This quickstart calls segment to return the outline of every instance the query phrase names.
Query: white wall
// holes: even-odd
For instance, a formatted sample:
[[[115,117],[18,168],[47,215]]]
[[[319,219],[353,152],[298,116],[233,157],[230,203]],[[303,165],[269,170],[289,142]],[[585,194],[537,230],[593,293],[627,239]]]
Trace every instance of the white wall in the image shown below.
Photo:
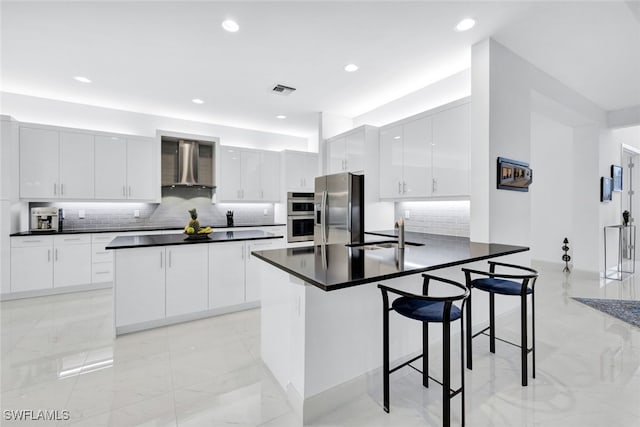
[[[561,257],[563,253],[561,249],[563,238],[568,237],[572,248],[573,236],[573,211],[574,177],[573,128],[533,112],[531,119],[531,163],[536,166],[534,173],[534,179],[535,185],[531,186],[530,194],[531,202],[531,259],[552,262],[561,262]]]
[[[314,143],[311,139],[219,125],[112,109],[3,92],[0,98],[0,112],[11,116],[19,121],[128,134],[155,137],[157,128],[177,132],[220,137],[220,141],[224,145],[275,150],[289,149],[303,151],[308,151],[309,146]]]
[[[612,136],[615,142],[619,144],[623,144],[628,145],[640,150],[640,126],[633,126],[624,128],[616,129],[612,131]]]
[[[471,70],[467,69],[443,79],[391,102],[376,108],[353,119],[353,126],[357,127],[364,124],[368,124],[379,127],[387,124],[431,109],[471,95]]]
[[[536,106],[536,98],[539,94],[552,100],[581,118],[584,125],[574,133],[574,153],[576,160],[575,181],[582,183],[574,194],[574,234],[581,239],[574,238],[574,253],[581,268],[594,271],[599,271],[601,247],[598,243],[603,221],[607,220],[614,206],[599,206],[598,192],[599,178],[603,173],[601,162],[611,162],[609,156],[599,162],[600,151],[610,146],[603,140],[607,135],[600,131],[606,127],[606,113],[590,101],[493,40],[486,40],[473,46],[472,53],[472,79],[473,85],[471,119],[471,133],[479,141],[480,147],[472,148],[472,160],[471,183],[486,179],[488,169],[489,185],[471,185],[471,238],[488,236],[489,241],[532,246],[532,204],[531,193],[496,190],[496,157],[505,157],[531,163],[532,155],[531,118]],[[474,159],[474,153],[481,153],[488,140],[489,158]],[[532,163],[535,187],[538,174],[535,170],[548,168],[546,164]],[[488,198],[488,209],[475,210],[475,204],[483,206]]]

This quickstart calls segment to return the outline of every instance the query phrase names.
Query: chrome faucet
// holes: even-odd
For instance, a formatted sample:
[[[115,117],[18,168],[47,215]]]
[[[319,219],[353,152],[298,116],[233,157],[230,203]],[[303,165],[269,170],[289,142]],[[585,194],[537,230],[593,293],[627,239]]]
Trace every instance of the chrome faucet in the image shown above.
[[[400,217],[398,221],[395,224],[395,228],[398,229],[398,249],[404,249],[405,247],[405,227],[404,218]]]

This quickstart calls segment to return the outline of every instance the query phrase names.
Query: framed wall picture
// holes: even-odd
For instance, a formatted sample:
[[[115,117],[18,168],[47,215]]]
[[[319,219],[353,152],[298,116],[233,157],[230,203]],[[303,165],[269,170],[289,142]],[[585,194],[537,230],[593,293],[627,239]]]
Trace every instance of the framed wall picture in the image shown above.
[[[622,191],[622,177],[623,171],[621,166],[611,165],[611,177],[613,181],[613,185],[612,190],[615,191]]]
[[[500,189],[516,191],[527,192],[529,186],[532,182],[532,171],[528,163],[522,162],[501,157],[497,157],[497,188]]]
[[[607,202],[612,200],[612,188],[613,182],[612,178],[606,177],[601,177],[600,186],[600,202]]]

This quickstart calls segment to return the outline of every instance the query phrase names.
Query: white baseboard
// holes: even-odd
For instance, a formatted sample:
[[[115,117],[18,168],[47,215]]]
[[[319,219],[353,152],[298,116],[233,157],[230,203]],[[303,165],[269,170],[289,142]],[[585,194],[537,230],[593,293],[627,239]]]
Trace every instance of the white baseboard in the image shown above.
[[[39,297],[87,291],[112,288],[113,286],[113,282],[102,282],[104,283],[83,284],[85,285],[68,286],[57,288],[51,288],[8,293],[0,294],[0,301],[6,301],[27,298]]]
[[[260,301],[246,303],[225,307],[208,310],[160,319],[133,324],[115,327],[115,335],[117,336],[149,329],[181,323],[230,313],[240,311],[252,309],[260,307]]]

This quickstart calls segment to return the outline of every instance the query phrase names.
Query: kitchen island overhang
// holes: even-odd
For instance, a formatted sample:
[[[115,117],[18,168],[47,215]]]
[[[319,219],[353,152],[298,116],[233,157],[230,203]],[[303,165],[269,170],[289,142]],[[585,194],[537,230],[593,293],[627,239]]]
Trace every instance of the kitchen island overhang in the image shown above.
[[[483,260],[527,252],[528,248],[523,246],[476,243],[460,237],[407,233],[407,241],[423,245],[407,245],[404,250],[366,245],[362,248],[334,245],[281,249],[253,252],[253,256],[262,260],[261,351],[262,360],[287,394],[289,401],[304,423],[309,422],[366,392],[382,407],[382,299],[376,284],[382,282],[392,287],[419,293],[422,284],[420,272],[437,270],[436,275],[463,282],[460,265],[476,264],[474,268],[487,268]],[[391,361],[404,361],[421,353],[421,329],[418,323],[392,317],[391,325]],[[487,321],[485,310],[474,310],[473,324],[477,325]],[[496,313],[500,314],[516,307],[510,302],[496,303]],[[487,303],[481,295],[473,300],[474,305]],[[441,339],[438,331],[433,330],[431,342]]]

